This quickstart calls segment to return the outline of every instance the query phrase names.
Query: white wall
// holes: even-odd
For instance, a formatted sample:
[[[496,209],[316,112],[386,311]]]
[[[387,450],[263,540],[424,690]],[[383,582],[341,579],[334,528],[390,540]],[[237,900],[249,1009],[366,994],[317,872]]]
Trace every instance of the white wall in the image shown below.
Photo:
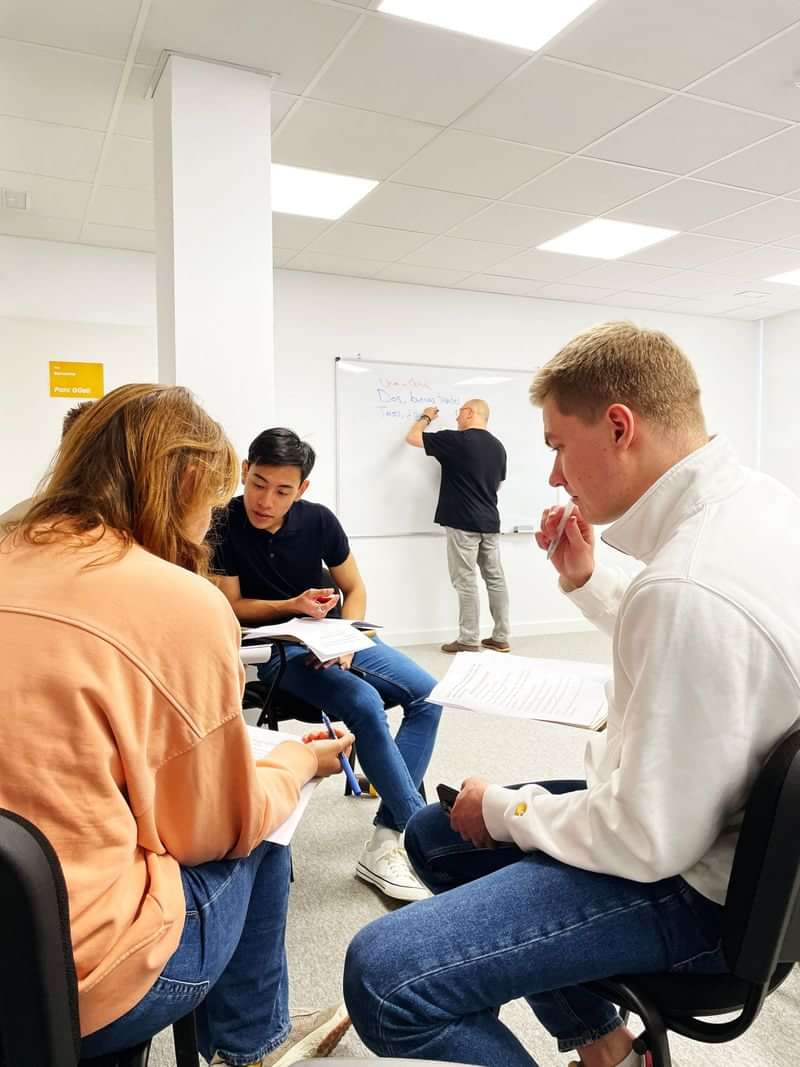
[[[753,323],[467,292],[279,270],[275,275],[276,418],[311,440],[319,454],[310,496],[332,506],[335,502],[334,356],[404,362],[530,369],[544,361],[578,330],[603,319],[624,317],[668,331],[683,346],[699,372],[710,431],[728,433],[746,463],[756,460],[758,326]],[[0,509],[27,495],[43,472],[58,439],[61,417],[69,402],[48,397],[47,361],[54,358],[105,362],[108,388],[133,380],[153,380],[156,374],[154,268],[152,255],[0,237],[0,355],[7,385],[0,409],[0,454],[4,456]],[[418,537],[356,540],[353,545],[370,590],[369,616],[387,625],[387,636],[401,643],[453,637],[457,602],[447,579],[442,537]],[[526,536],[504,537],[504,559],[512,593],[512,620],[517,634],[575,629],[582,625],[566,600],[557,593],[551,572]],[[530,447],[544,447],[537,438]]]
[[[394,283],[285,271],[276,271],[276,388],[279,419],[312,442],[319,456],[312,480],[312,498],[335,505],[335,459],[334,360],[335,356],[492,368],[530,369],[542,363],[577,331],[598,321],[624,317],[669,332],[693,360],[701,382],[710,431],[728,434],[746,463],[756,457],[757,327],[754,323],[440,289]],[[387,624],[393,641],[432,641],[455,636],[456,600],[447,580],[443,537],[358,538],[353,545],[369,588],[369,617]],[[526,536],[513,535],[503,538],[503,557],[512,596],[512,622],[516,633],[554,632],[579,626],[577,613],[556,589],[552,571]],[[540,440],[532,439],[531,448],[544,448]]]
[[[765,320],[763,344],[763,398],[762,469],[786,484],[800,495],[800,422],[797,406],[800,395],[800,311]]]

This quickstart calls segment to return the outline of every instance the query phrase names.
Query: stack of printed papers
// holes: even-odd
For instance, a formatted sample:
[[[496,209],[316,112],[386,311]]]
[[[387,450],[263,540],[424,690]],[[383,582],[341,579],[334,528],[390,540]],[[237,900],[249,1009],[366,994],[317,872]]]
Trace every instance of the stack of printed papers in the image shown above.
[[[356,629],[349,620],[333,619],[314,620],[303,618],[298,618],[281,623],[262,626],[255,628],[243,629],[242,644],[247,646],[264,639],[279,638],[289,639],[305,645],[322,662],[336,659],[341,656],[363,650],[372,646],[374,642],[362,632]]]
[[[610,683],[612,675],[610,667],[600,664],[564,660],[534,659],[490,651],[478,653],[458,653],[445,676],[430,693],[429,700],[448,708],[560,723],[595,730],[602,729],[607,717],[606,685]]]

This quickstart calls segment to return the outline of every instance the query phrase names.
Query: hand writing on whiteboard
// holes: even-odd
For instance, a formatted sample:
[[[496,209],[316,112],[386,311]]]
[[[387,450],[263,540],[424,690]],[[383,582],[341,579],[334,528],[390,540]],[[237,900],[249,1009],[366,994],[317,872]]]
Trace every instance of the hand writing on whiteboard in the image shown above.
[[[438,417],[439,413],[439,409],[434,406],[429,406],[424,409],[422,414],[428,417],[431,423]]]

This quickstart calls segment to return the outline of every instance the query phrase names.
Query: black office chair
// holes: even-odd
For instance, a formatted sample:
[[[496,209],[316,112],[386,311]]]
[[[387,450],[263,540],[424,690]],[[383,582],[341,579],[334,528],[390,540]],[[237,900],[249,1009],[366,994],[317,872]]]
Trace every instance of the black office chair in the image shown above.
[[[150,1041],[112,1055],[81,1060],[77,984],[72,952],[67,892],[58,858],[48,840],[31,822],[16,814],[0,808],[0,1008],[0,1067],[147,1067]],[[177,1067],[199,1067],[194,1015],[190,1014],[173,1024]]]
[[[800,730],[787,737],[774,751],[759,774],[748,801],[736,851],[724,912],[723,949],[731,973],[722,975],[682,974],[626,975],[586,984],[587,988],[641,1017],[645,1028],[634,1044],[638,1052],[650,1051],[654,1067],[672,1067],[667,1034],[670,1030],[699,1042],[718,1043],[730,1041],[744,1033],[756,1018],[767,995],[778,988],[800,957]],[[723,1022],[708,1022],[703,1017],[734,1013],[741,1012],[735,1019]]]

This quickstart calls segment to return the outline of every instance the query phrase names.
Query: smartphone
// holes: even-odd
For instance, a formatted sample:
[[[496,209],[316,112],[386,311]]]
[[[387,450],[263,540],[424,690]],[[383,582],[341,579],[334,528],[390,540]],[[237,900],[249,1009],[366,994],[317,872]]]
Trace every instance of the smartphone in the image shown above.
[[[459,790],[440,783],[436,788],[441,808],[444,813],[449,814],[459,794]]]

